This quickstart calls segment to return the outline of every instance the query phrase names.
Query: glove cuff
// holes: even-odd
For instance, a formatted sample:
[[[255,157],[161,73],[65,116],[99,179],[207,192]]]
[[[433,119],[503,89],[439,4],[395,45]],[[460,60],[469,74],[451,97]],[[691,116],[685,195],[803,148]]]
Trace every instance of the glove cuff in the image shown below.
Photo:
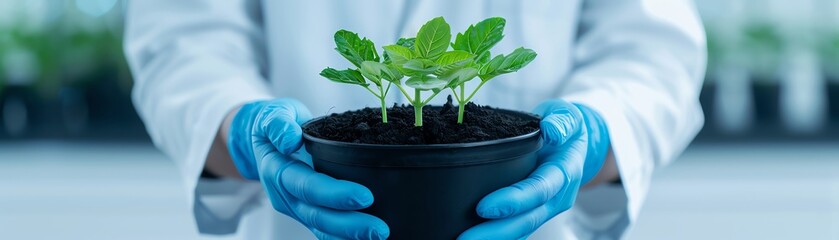
[[[258,174],[255,157],[253,152],[252,141],[252,129],[256,116],[263,106],[262,102],[252,102],[242,106],[234,118],[231,124],[227,145],[229,151],[233,162],[242,177],[251,180],[258,180]]]
[[[591,108],[581,104],[573,103],[582,113],[588,137],[588,144],[583,174],[582,183],[583,185],[589,182],[599,172],[603,165],[610,145],[610,139],[607,127],[601,116]]]

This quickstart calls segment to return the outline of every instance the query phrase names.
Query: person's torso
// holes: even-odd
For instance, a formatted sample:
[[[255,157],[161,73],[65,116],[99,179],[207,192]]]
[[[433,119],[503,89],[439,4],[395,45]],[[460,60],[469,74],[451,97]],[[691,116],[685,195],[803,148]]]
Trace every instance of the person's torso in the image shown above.
[[[333,34],[340,29],[347,29],[372,40],[381,53],[381,46],[394,44],[399,37],[414,37],[418,29],[427,21],[438,16],[443,16],[452,27],[453,35],[488,17],[499,16],[507,19],[504,39],[490,51],[494,54],[506,54],[521,46],[535,50],[539,55],[529,66],[518,72],[499,77],[488,82],[476,95],[472,101],[478,104],[528,111],[540,102],[552,98],[556,98],[572,62],[572,47],[577,29],[580,1],[551,1],[547,0],[520,2],[516,1],[339,1],[311,0],[307,1],[263,1],[263,16],[269,59],[268,69],[273,91],[278,97],[290,97],[300,99],[317,116],[370,106],[378,107],[378,99],[359,86],[334,83],[320,76],[319,72],[326,67],[341,69],[353,66],[334,50]],[[388,103],[408,103],[394,87],[388,96]],[[448,90],[437,96],[431,104],[442,104],[448,94]],[[479,81],[469,82],[467,90],[474,88]]]

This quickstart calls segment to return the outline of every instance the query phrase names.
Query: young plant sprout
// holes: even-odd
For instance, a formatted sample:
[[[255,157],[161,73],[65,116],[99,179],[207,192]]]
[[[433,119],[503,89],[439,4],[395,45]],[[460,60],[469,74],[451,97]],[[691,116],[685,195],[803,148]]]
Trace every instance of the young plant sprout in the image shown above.
[[[399,82],[403,77],[401,73],[393,68],[379,62],[380,58],[376,51],[374,43],[366,38],[361,38],[355,33],[345,30],[340,30],[335,33],[334,38],[336,45],[335,49],[345,58],[358,68],[355,69],[349,68],[345,70],[339,70],[328,67],[321,71],[320,75],[334,82],[359,85],[363,87],[380,100],[381,106],[382,122],[387,124],[387,112],[385,100],[390,88],[392,82]],[[372,90],[367,82],[372,82],[375,86],[377,91]],[[388,81],[387,86],[383,86],[382,80]]]
[[[404,85],[413,88],[413,95],[398,81],[394,82],[415,109],[415,126],[422,126],[422,108],[448,85],[447,79],[440,78],[439,73],[448,69],[450,64],[464,56],[471,57],[467,52],[446,52],[449,46],[451,38],[450,27],[442,17],[438,17],[431,20],[421,27],[417,34],[416,38],[401,39],[394,45],[384,46],[386,62],[409,78],[405,81]],[[432,91],[431,95],[426,98],[421,97],[423,91]]]
[[[503,38],[503,31],[506,23],[505,19],[498,17],[489,18],[467,28],[464,33],[459,33],[452,44],[453,51],[447,51],[451,40],[450,27],[441,16],[425,24],[419,31],[415,39],[400,39],[396,45],[385,46],[385,62],[393,66],[409,78],[404,84],[414,89],[414,95],[413,99],[400,83],[396,82],[396,86],[402,91],[415,108],[415,126],[422,126],[422,107],[426,104],[443,89],[449,88],[458,102],[458,123],[462,123],[464,114],[465,106],[485,83],[500,75],[518,71],[535,59],[536,53],[531,49],[519,48],[507,55],[500,54],[490,59],[490,49]],[[467,95],[465,83],[479,76],[481,83]],[[432,91],[432,95],[426,99],[421,99],[421,91]]]
[[[342,29],[335,34],[336,50],[358,69],[337,70],[332,68],[325,68],[320,75],[336,82],[360,85],[364,87],[381,101],[383,123],[387,121],[385,98],[391,85],[395,85],[404,95],[415,109],[415,126],[422,126],[422,108],[443,90],[450,88],[459,105],[457,122],[462,124],[465,106],[486,82],[500,75],[518,71],[535,59],[536,53],[532,50],[520,47],[507,55],[499,54],[492,58],[489,50],[503,38],[503,32],[506,22],[503,18],[497,17],[489,18],[474,25],[470,25],[464,33],[457,33],[454,44],[450,42],[452,37],[449,24],[440,16],[429,21],[421,27],[415,38],[400,38],[395,45],[384,46],[383,61],[379,62],[379,57],[371,40],[359,38],[357,34]],[[465,88],[466,83],[477,77],[481,79],[480,84],[467,95]],[[372,82],[378,88],[378,93],[370,88],[368,81]],[[424,98],[422,92],[431,91],[430,95]],[[400,81],[405,77],[409,77],[404,83]],[[412,88],[413,92],[406,90],[406,86]],[[387,86],[383,86],[383,80],[387,82]],[[450,44],[453,50],[448,51]]]
[[[472,99],[477,91],[488,81],[500,75],[518,71],[535,59],[537,54],[532,50],[521,47],[506,56],[502,54],[497,55],[491,59],[490,49],[502,39],[506,20],[499,17],[492,17],[484,20],[474,25],[470,25],[464,33],[458,33],[452,46],[455,51],[462,51],[476,56],[468,62],[451,69],[443,77],[449,80],[447,87],[451,89],[458,104],[458,124],[463,122],[465,105]],[[470,94],[466,96],[465,83],[475,78],[479,77],[481,81],[477,87],[472,90]]]

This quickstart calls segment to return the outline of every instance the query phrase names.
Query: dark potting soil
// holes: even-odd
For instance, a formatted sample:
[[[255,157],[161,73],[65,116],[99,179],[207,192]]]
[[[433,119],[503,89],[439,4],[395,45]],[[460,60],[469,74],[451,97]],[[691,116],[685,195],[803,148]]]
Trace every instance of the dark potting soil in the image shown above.
[[[493,140],[523,135],[536,131],[539,127],[539,120],[535,118],[527,118],[510,114],[488,106],[480,106],[469,102],[465,108],[464,120],[462,124],[457,124],[457,106],[452,104],[451,95],[443,107],[423,107],[423,127],[414,127],[414,111],[413,106],[404,105],[400,106],[396,105],[388,109],[388,123],[382,123],[380,108],[369,108],[332,114],[308,125],[304,128],[305,132],[314,137],[336,141],[358,143],[403,145],[414,144],[432,144],[463,143]]]

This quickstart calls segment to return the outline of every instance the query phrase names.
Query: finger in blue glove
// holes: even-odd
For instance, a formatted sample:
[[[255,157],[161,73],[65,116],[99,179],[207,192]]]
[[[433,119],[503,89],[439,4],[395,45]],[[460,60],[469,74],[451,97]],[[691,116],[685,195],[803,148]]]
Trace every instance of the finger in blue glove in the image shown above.
[[[243,106],[233,119],[228,146],[234,161],[242,176],[249,179],[259,179],[274,209],[297,220],[306,226],[320,239],[386,239],[389,235],[389,229],[382,220],[374,216],[356,211],[370,206],[374,200],[372,193],[365,187],[356,183],[336,179],[314,171],[307,163],[311,159],[296,159],[294,155],[304,158],[311,158],[305,151],[300,151],[302,143],[302,130],[300,125],[310,119],[311,115],[301,102],[289,99],[253,102]]]
[[[572,206],[580,187],[598,172],[603,163],[608,146],[608,137],[605,126],[596,113],[581,105],[576,105],[560,100],[546,102],[537,107],[535,112],[544,116],[540,124],[545,144],[539,152],[539,166],[528,178],[508,187],[493,192],[479,202],[477,209],[478,215],[491,220],[467,230],[458,239],[513,239],[526,238],[542,225],[558,214],[567,210]],[[593,139],[592,134],[598,135]]]

